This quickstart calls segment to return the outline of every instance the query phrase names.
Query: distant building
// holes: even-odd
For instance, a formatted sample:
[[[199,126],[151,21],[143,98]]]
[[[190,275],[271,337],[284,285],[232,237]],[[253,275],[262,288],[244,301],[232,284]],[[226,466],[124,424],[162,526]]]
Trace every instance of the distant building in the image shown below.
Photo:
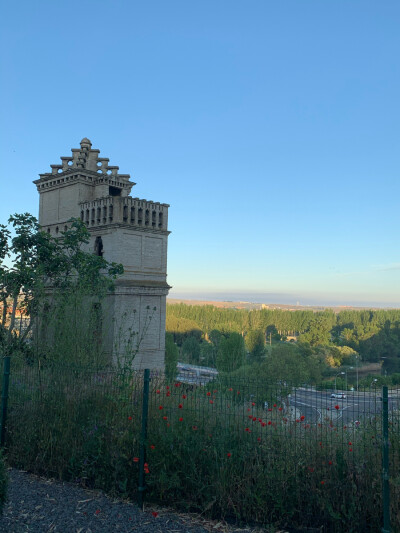
[[[111,262],[122,263],[124,270],[123,276],[117,280],[115,292],[107,296],[103,310],[104,324],[103,339],[105,350],[115,357],[116,337],[128,338],[131,331],[138,331],[138,338],[143,337],[133,365],[138,368],[163,368],[165,352],[165,331],[166,297],[170,288],[166,281],[167,271],[168,204],[130,197],[130,192],[135,183],[131,182],[129,174],[119,174],[119,166],[109,166],[109,158],[99,157],[100,151],[92,148],[91,140],[83,138],[79,148],[72,149],[72,156],[61,157],[62,164],[51,165],[52,172],[40,174],[40,178],[34,182],[40,195],[39,222],[43,230],[55,236],[68,228],[68,221],[72,218],[81,218],[87,226],[91,235],[89,250]]]

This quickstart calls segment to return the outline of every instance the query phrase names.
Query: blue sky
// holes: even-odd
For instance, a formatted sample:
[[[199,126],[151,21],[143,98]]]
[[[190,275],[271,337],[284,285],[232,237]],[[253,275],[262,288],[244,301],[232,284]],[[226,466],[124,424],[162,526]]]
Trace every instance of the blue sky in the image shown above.
[[[137,183],[132,195],[171,204],[168,268],[168,281],[174,288],[170,296],[229,296],[307,302],[400,306],[400,127],[400,31],[400,3],[396,1],[251,0],[153,1],[115,0],[19,1],[2,6],[0,54],[2,64],[0,150],[2,175],[0,183],[0,221],[5,221],[10,213],[27,211],[38,214],[38,196],[32,181],[87,136],[102,154]]]

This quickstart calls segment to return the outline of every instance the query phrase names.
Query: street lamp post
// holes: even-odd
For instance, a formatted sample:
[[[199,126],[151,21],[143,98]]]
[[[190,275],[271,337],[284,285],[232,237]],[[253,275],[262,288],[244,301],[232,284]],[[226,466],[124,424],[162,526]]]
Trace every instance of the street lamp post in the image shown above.
[[[338,376],[341,375],[345,375],[345,372],[339,372],[335,377],[335,391],[337,394],[337,381],[336,381]]]

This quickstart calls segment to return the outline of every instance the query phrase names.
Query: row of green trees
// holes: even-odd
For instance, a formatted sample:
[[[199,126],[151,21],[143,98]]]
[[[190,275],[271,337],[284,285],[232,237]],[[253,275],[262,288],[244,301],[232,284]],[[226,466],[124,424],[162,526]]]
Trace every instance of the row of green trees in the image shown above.
[[[400,310],[343,311],[336,313],[330,310],[319,312],[308,311],[256,310],[252,311],[220,308],[212,306],[194,306],[182,304],[167,305],[167,329],[180,349],[180,356],[184,361],[218,367],[223,359],[223,350],[231,336],[239,346],[239,337],[243,340],[242,347],[248,355],[247,362],[260,362],[273,352],[275,344],[286,339],[286,335],[295,335],[298,340],[297,352],[312,354],[324,361],[326,366],[335,367],[372,362],[382,363],[384,372],[400,372]],[[221,346],[220,337],[225,339]]]

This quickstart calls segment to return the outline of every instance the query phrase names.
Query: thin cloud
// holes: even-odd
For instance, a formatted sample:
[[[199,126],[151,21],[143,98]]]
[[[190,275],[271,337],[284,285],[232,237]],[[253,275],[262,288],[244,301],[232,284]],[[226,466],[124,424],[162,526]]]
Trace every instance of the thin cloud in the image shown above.
[[[386,265],[378,265],[374,266],[374,270],[377,271],[387,271],[400,270],[400,263],[390,263]]]

